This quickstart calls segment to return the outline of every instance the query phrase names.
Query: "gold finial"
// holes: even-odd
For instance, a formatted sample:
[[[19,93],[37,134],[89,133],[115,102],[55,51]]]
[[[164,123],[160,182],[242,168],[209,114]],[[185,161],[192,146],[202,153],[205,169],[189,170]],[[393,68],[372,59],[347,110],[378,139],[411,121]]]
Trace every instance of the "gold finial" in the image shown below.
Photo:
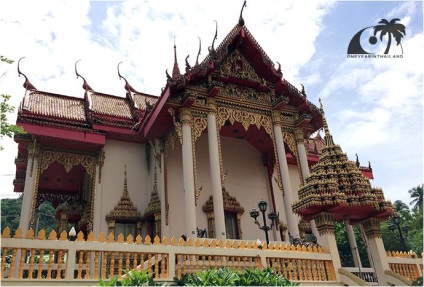
[[[123,194],[124,192],[123,196],[125,197],[128,197],[129,196],[128,192],[127,183],[127,175],[126,166],[125,164],[124,171],[124,189]]]
[[[322,115],[323,129],[324,127],[325,135],[324,139],[325,141],[325,145],[328,146],[334,145],[334,142],[331,134],[330,133],[326,119],[325,114],[323,107],[323,105],[321,99],[319,98],[320,107],[320,111]]]

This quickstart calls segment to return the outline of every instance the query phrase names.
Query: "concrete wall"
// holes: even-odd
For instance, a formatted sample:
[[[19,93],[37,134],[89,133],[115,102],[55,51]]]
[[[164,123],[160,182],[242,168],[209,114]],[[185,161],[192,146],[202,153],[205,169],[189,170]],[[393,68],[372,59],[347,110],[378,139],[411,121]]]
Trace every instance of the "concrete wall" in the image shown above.
[[[106,234],[108,230],[107,223],[105,219],[106,215],[111,212],[118,203],[123,192],[124,184],[124,170],[126,164],[128,190],[131,200],[141,213],[143,214],[147,206],[151,190],[148,191],[148,187],[152,185],[148,181],[145,151],[145,146],[139,144],[107,140],[104,148],[105,154],[105,161],[102,169],[101,182],[96,192],[101,202],[99,209],[94,211],[101,213],[101,226],[100,231]]]

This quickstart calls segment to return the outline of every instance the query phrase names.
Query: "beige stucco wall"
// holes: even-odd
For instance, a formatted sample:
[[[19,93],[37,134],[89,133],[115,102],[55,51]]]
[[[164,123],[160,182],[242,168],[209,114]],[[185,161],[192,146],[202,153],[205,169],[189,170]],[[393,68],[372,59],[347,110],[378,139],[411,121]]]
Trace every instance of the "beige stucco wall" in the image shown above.
[[[100,230],[106,234],[108,230],[107,224],[105,218],[108,213],[112,211],[119,201],[123,192],[124,184],[124,170],[126,164],[128,190],[131,200],[137,207],[139,211],[143,214],[147,206],[149,198],[147,191],[148,186],[152,186],[148,182],[147,169],[145,157],[145,149],[144,145],[110,140],[107,140],[104,148],[105,154],[105,161],[102,169],[101,182],[97,190],[100,194],[99,199],[101,202],[99,209],[94,211],[101,214],[101,226]]]
[[[261,153],[245,140],[233,138],[221,137],[221,143],[223,166],[224,172],[228,172],[224,186],[231,196],[235,196],[245,210],[241,220],[241,227],[243,234],[243,239],[253,240],[258,238],[265,242],[265,234],[254,223],[250,217],[249,212],[252,208],[256,208],[259,201],[264,198],[269,204],[268,211],[271,211],[272,201],[267,170],[262,164]],[[184,191],[181,143],[177,140],[174,151],[170,151],[167,161],[167,179],[169,202],[169,235],[178,237],[185,233]],[[195,142],[196,153],[198,188],[202,187],[196,208],[196,222],[198,228],[207,228],[207,218],[202,208],[212,194],[210,178],[210,171],[207,133],[203,133]],[[280,189],[273,178],[274,197],[276,204],[276,212],[280,212],[280,218],[286,223],[283,199]],[[297,167],[289,164],[289,174],[292,191],[296,199],[299,183]],[[280,240],[279,233],[269,232],[270,240]],[[272,178],[276,176],[275,170]]]

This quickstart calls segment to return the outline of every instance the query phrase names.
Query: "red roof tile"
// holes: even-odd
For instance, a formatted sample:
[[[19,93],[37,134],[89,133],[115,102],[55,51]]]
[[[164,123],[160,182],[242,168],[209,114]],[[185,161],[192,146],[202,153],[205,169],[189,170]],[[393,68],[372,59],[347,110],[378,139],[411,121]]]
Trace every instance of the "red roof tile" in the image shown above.
[[[132,119],[132,115],[130,105],[127,99],[109,95],[97,93],[91,94],[92,105],[91,109],[96,113],[119,117],[123,118]]]
[[[81,121],[86,121],[86,118],[83,99],[74,98],[66,96],[51,94],[43,92],[35,91],[28,94],[28,99],[24,108],[28,111],[34,114],[42,115],[52,117]]]

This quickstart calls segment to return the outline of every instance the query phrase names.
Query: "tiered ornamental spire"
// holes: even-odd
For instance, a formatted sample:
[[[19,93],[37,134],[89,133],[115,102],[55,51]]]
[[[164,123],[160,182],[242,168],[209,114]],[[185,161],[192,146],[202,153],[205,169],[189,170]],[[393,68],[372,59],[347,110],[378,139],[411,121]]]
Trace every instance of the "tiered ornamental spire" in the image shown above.
[[[385,220],[393,213],[393,207],[390,201],[385,200],[382,189],[372,188],[368,178],[366,179],[354,162],[348,160],[347,156],[342,150],[340,146],[335,144],[332,136],[329,130],[322,104],[320,99],[320,107],[325,135],[324,140],[325,142],[319,162],[312,167],[310,176],[306,179],[306,184],[299,189],[299,200],[293,203],[293,211],[307,220],[314,219],[315,216],[322,212],[328,212],[332,214],[335,220],[343,220],[347,219],[352,223],[358,222],[365,219],[373,217]]]

